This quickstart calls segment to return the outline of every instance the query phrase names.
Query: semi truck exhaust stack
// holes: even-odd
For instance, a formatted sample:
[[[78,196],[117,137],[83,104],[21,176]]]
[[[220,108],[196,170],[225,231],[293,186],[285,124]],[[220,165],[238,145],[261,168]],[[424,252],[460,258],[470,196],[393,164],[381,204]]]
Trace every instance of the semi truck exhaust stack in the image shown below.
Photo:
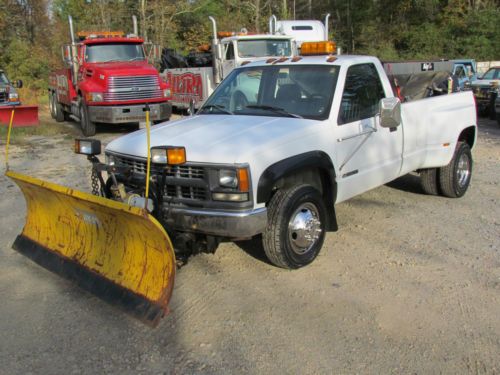
[[[138,29],[137,18],[134,14],[132,17],[133,25],[133,34],[137,36],[139,35],[138,33]]]

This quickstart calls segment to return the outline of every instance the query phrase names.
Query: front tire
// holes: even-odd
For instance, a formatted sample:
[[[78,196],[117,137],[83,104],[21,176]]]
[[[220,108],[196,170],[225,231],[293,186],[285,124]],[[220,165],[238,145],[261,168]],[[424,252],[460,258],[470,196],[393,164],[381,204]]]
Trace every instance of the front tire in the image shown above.
[[[452,198],[457,198],[463,196],[469,187],[472,173],[472,163],[473,165],[472,157],[469,145],[464,142],[459,142],[456,147],[454,155],[452,159],[448,165],[440,169],[439,178],[441,191],[444,196]]]
[[[87,137],[92,136],[96,134],[96,126],[94,122],[90,121],[90,118],[88,112],[88,108],[81,100],[80,105],[80,122],[83,135]]]
[[[288,269],[296,269],[310,264],[320,252],[325,237],[326,209],[324,201],[319,191],[309,185],[299,185],[292,187],[278,190],[272,198],[268,206],[268,222],[267,227],[263,234],[263,246],[268,259],[276,266]]]

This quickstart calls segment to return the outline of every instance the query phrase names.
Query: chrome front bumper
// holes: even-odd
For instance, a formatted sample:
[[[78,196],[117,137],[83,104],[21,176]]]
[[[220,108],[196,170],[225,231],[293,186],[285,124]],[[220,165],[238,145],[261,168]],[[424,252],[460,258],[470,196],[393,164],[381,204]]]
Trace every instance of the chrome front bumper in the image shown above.
[[[140,104],[138,105],[116,106],[89,106],[88,109],[91,122],[118,124],[123,123],[140,122],[145,121],[145,104]],[[170,118],[172,111],[172,105],[168,102],[163,103],[157,103],[149,104],[150,110],[150,117],[151,121],[156,121],[167,120]]]
[[[197,210],[166,207],[163,210],[163,216],[168,227],[177,230],[201,233],[229,238],[248,238],[263,232],[267,224],[267,208],[262,208],[238,212],[207,210]]]

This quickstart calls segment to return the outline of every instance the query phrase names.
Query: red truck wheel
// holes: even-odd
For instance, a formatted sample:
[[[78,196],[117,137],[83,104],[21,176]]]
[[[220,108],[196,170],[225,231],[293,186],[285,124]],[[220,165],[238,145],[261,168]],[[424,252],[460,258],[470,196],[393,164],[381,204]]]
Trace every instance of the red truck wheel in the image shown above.
[[[94,122],[90,121],[90,118],[88,112],[88,108],[81,100],[80,109],[80,122],[83,135],[87,137],[92,136],[96,134],[96,127]]]
[[[52,93],[51,96],[51,104],[52,102],[51,109],[51,115],[53,111],[53,118],[58,122],[62,122],[66,119],[65,118],[64,112],[61,104],[57,101],[57,97],[56,93]]]

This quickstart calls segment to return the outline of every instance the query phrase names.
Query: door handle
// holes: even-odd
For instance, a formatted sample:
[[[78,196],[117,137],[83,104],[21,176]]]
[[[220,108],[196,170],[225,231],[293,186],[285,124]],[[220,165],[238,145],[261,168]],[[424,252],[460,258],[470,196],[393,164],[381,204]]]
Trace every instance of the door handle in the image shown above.
[[[337,139],[337,142],[341,142],[350,139],[365,135],[373,133],[377,131],[375,128],[369,128],[369,130],[364,131],[360,133],[345,137]]]

